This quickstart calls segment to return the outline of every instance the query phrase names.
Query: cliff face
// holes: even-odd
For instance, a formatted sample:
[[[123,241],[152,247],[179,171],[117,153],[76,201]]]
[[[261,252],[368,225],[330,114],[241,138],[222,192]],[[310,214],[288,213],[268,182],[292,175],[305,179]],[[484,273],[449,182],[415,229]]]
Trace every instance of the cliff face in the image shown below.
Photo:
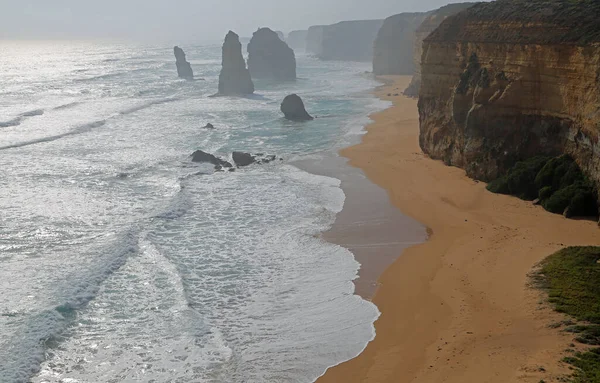
[[[322,50],[323,35],[325,26],[318,25],[320,26],[311,26],[307,32],[306,43],[305,47],[307,52],[317,55],[317,56],[321,54]]]
[[[219,95],[239,95],[252,94],[254,91],[254,85],[252,81],[244,59],[242,55],[241,44],[239,40],[239,36],[230,30],[225,38],[222,50],[222,69],[219,78]]]
[[[272,79],[280,81],[292,80],[296,80],[296,63],[294,51],[284,42],[279,38],[277,33],[268,28],[261,28],[254,33],[247,48],[248,52],[248,69],[253,79],[261,78]]]
[[[193,71],[190,64],[186,59],[186,56],[183,50],[180,47],[176,46],[174,48],[174,54],[176,58],[176,64],[178,75],[181,78],[192,80],[194,79]]]
[[[374,74],[379,75],[409,75],[413,73],[415,69],[415,63],[413,57],[413,51],[415,43],[415,31],[425,17],[425,13],[404,13],[392,16],[386,19],[378,33],[374,45],[373,70]]]
[[[306,50],[308,31],[306,30],[296,30],[298,31],[293,31],[288,34],[286,41],[291,48],[295,50]]]
[[[414,34],[413,61],[414,71],[411,73],[413,77],[409,86],[404,92],[405,95],[411,97],[418,97],[421,83],[421,59],[423,52],[423,41],[447,18],[474,5],[476,3],[457,3],[447,5],[427,14],[422,22],[417,28]]]
[[[317,53],[315,52],[320,59],[325,60],[360,61],[368,62],[373,59],[373,47],[377,34],[383,23],[383,20],[363,20],[359,21],[345,21],[335,24],[323,27],[321,46]]]
[[[494,179],[517,161],[541,154],[555,156],[565,153],[571,155],[586,174],[596,182],[600,182],[600,38],[600,2],[589,0],[572,1],[568,0],[503,0],[489,3],[480,3],[447,19],[424,41],[421,94],[419,100],[420,126],[420,146],[432,157],[466,169],[469,176],[484,180]]]

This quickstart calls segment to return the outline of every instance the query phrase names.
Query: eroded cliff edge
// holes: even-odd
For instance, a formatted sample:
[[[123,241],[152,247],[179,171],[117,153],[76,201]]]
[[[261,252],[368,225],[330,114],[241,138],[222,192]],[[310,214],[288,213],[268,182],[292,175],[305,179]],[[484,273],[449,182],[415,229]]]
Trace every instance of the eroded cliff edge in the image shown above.
[[[423,21],[426,15],[425,13],[402,13],[390,17],[385,20],[377,35],[374,45],[373,72],[376,75],[412,75],[415,69],[413,55],[413,50],[415,39],[415,31]]]
[[[413,77],[410,84],[404,92],[405,95],[414,98],[418,97],[421,84],[421,60],[423,52],[423,42],[446,18],[466,9],[475,4],[476,3],[456,3],[444,6],[427,14],[420,25],[416,29],[414,33],[414,45],[412,46],[413,52],[412,58],[414,71],[410,73],[414,76]]]
[[[488,181],[496,178],[516,162],[541,154],[555,156],[565,153],[570,154],[590,179],[600,184],[600,25],[600,2],[593,0],[528,0],[502,0],[490,3],[479,3],[447,19],[424,40],[421,71],[422,81],[419,101],[420,127],[420,145],[425,153],[448,164],[464,168],[470,177]]]

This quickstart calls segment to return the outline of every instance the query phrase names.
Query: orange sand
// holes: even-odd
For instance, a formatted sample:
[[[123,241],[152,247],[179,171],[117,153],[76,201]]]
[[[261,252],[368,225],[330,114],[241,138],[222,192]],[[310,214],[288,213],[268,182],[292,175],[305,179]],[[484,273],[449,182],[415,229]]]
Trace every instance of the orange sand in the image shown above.
[[[481,184],[466,177],[464,171],[427,158],[418,147],[418,115],[416,101],[402,96],[386,97],[388,93],[401,93],[411,79],[405,76],[386,79],[394,82],[377,90],[378,97],[393,100],[395,106],[375,115],[361,144],[342,151],[352,165],[361,168],[371,180],[387,190],[392,201],[401,211],[428,226],[433,234],[426,243],[409,248],[380,277],[381,286],[372,300],[383,314],[376,323],[376,337],[359,357],[328,370],[318,383],[371,382],[375,383],[500,382],[551,382],[568,371],[559,361],[572,338],[547,326],[562,317],[548,308],[539,292],[528,287],[528,274],[536,264],[548,255],[567,245],[600,245],[600,232],[595,222],[568,220],[513,197],[492,194]]]

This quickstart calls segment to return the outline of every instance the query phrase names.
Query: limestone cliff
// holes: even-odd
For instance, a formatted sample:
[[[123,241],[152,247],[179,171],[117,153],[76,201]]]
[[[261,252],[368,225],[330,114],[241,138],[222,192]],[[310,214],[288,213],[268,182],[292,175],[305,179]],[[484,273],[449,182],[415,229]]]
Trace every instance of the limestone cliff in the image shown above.
[[[241,95],[252,94],[254,91],[254,85],[252,81],[244,59],[242,55],[242,50],[238,35],[231,31],[225,37],[222,49],[222,67],[219,78],[219,95]]]
[[[252,77],[256,79],[262,78],[280,81],[288,81],[296,79],[296,63],[294,51],[283,41],[281,40],[275,32],[268,28],[261,28],[254,33],[247,48],[248,52],[248,69]]]
[[[415,42],[415,32],[423,20],[426,14],[422,13],[402,13],[390,17],[385,20],[377,35],[374,45],[373,73],[377,75],[411,75],[415,71],[413,53]]]
[[[295,31],[291,31],[288,35],[286,41],[289,46],[293,49],[302,51],[306,50],[308,30],[297,30]]]
[[[315,53],[321,60],[333,60],[370,62],[373,58],[373,45],[379,31],[383,23],[383,20],[360,20],[356,21],[344,21],[336,24],[323,26],[321,46]]]
[[[317,26],[311,26],[307,32],[306,43],[305,47],[307,52],[319,56],[322,50],[323,33],[325,26],[319,25]]]
[[[484,180],[494,179],[517,161],[541,154],[555,156],[565,153],[571,155],[584,172],[596,183],[600,182],[600,33],[600,2],[593,0],[501,0],[494,2],[477,4],[447,19],[423,42],[421,94],[419,100],[420,128],[420,146],[432,157],[466,169],[469,176]]]
[[[184,79],[193,80],[194,76],[190,63],[186,60],[186,56],[183,50],[180,47],[176,46],[174,48],[174,54],[176,58],[176,66],[179,77]]]
[[[414,64],[413,65],[415,71],[411,73],[413,77],[409,86],[404,92],[405,95],[411,97],[418,97],[421,83],[421,58],[423,51],[423,41],[431,33],[448,17],[468,8],[476,3],[457,3],[447,5],[429,13],[427,15],[416,30],[414,38],[413,57]]]

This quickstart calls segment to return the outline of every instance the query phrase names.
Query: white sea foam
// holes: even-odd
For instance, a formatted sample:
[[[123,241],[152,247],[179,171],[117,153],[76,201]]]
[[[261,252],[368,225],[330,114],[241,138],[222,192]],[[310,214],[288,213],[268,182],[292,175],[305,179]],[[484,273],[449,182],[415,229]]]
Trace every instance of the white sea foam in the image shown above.
[[[357,355],[374,335],[373,323],[379,314],[375,306],[352,293],[359,265],[347,249],[322,241],[320,233],[330,227],[345,201],[339,180],[312,175],[286,164],[288,160],[335,150],[355,139],[372,111],[386,106],[362,93],[375,83],[359,74],[368,68],[364,64],[324,63],[298,55],[299,73],[303,80],[283,86],[271,85],[259,90],[260,98],[207,99],[216,90],[220,47],[197,47],[188,54],[197,74],[207,81],[181,82],[174,76],[171,48],[77,45],[65,47],[41,47],[27,68],[0,78],[0,88],[11,94],[10,103],[0,111],[7,121],[27,111],[46,111],[21,120],[19,125],[3,128],[0,176],[3,244],[0,260],[0,362],[0,382],[188,381],[237,382],[311,382],[327,368]],[[189,155],[198,148],[228,159],[234,150],[278,155],[286,160],[215,174],[190,161]],[[288,92],[301,94],[310,112],[320,117],[304,125],[282,120],[278,103]],[[20,47],[14,46],[7,57],[20,57]],[[215,130],[201,129],[208,121],[215,125]]]

